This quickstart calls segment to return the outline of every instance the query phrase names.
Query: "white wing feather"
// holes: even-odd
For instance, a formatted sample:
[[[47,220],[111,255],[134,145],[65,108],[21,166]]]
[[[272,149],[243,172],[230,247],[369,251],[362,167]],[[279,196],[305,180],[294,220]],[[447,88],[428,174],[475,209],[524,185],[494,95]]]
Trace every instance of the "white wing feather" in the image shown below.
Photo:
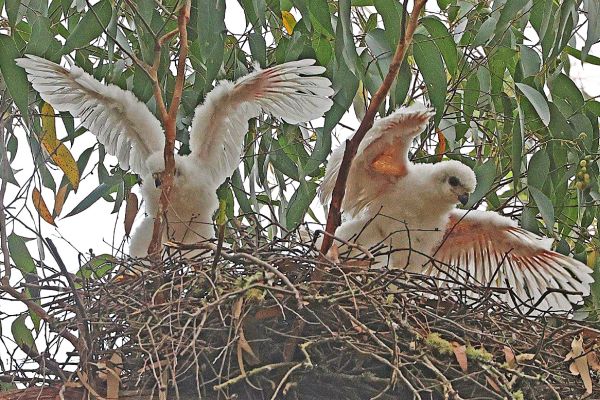
[[[380,191],[382,185],[391,183],[405,174],[410,165],[408,157],[408,151],[414,137],[423,131],[429,119],[434,113],[418,102],[408,107],[401,107],[388,116],[376,121],[361,142],[351,166],[342,207],[344,211],[354,216],[366,207]],[[323,204],[329,203],[331,198],[345,149],[345,142],[334,150],[328,162],[325,176],[320,188],[320,199]],[[380,162],[380,169],[374,162]]]
[[[220,183],[230,176],[237,167],[241,156],[243,140],[248,128],[248,120],[266,112],[293,124],[318,118],[330,108],[333,103],[329,97],[334,93],[329,79],[318,75],[325,71],[324,67],[314,66],[314,60],[300,60],[257,71],[241,78],[234,83],[227,81],[220,82],[207,96],[204,103],[196,108],[190,135],[190,147],[193,155],[203,170],[210,174],[215,181]]]
[[[534,314],[544,311],[564,312],[572,310],[571,303],[578,304],[590,293],[590,285],[593,281],[591,268],[574,259],[551,250],[552,239],[542,238],[517,226],[512,220],[492,212],[455,210],[452,214],[446,235],[438,249],[433,251],[433,258],[441,263],[435,263],[425,273],[438,276],[452,277],[461,282],[498,287],[511,288],[518,298],[516,305],[531,307],[535,305]],[[515,299],[508,292],[502,296],[505,302],[515,304]]]
[[[81,124],[94,134],[105,147],[108,153],[116,156],[123,170],[131,167],[134,172],[142,174],[146,173],[146,161],[151,154],[164,150],[164,135],[160,123],[147,107],[130,92],[111,84],[105,85],[99,82],[76,65],[69,70],[55,63],[33,55],[27,55],[26,58],[16,59],[17,64],[27,71],[29,81],[40,94],[43,99],[59,111],[67,111],[81,120]]]

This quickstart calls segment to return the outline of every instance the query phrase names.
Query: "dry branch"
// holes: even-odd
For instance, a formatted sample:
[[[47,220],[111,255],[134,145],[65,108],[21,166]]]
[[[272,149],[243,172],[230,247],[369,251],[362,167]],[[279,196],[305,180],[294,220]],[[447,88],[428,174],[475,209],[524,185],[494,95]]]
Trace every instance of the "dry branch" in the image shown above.
[[[180,8],[178,19],[178,30],[167,33],[156,42],[155,61],[150,71],[153,82],[154,95],[159,105],[160,113],[165,131],[165,144],[164,153],[165,169],[161,177],[161,193],[158,211],[154,222],[152,238],[148,250],[148,254],[156,256],[160,250],[166,214],[169,204],[169,199],[172,188],[175,169],[175,161],[176,117],[182,95],[185,79],[185,69],[188,51],[187,28],[190,17],[191,0],[185,0],[185,4]],[[163,43],[174,36],[177,31],[179,35],[179,50],[176,81],[171,103],[168,112],[163,100],[157,73],[160,62],[160,55]]]

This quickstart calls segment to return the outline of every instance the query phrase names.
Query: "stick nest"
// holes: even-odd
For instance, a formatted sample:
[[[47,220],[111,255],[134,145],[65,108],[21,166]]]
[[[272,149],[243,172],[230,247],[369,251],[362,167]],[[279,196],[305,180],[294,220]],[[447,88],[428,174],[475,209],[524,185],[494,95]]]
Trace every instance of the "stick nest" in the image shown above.
[[[280,239],[268,242],[248,241],[243,248],[223,248],[215,258],[215,244],[203,244],[190,259],[185,250],[171,248],[160,265],[131,260],[115,261],[112,271],[100,278],[84,280],[78,294],[85,307],[89,335],[83,370],[73,381],[88,380],[82,386],[103,396],[110,385],[107,375],[119,375],[120,399],[137,392],[139,398],[224,399],[334,399],[486,398],[545,399],[585,395],[582,377],[572,375],[565,357],[571,351],[573,339],[583,336],[586,351],[593,348],[599,333],[588,324],[554,316],[528,318],[496,300],[491,288],[455,286],[451,291],[442,282],[397,270],[372,269],[362,260],[339,265],[319,257],[311,243]],[[73,296],[63,297],[53,312],[62,318],[58,328],[79,329],[86,323]],[[322,270],[322,278],[315,280],[314,269]]]

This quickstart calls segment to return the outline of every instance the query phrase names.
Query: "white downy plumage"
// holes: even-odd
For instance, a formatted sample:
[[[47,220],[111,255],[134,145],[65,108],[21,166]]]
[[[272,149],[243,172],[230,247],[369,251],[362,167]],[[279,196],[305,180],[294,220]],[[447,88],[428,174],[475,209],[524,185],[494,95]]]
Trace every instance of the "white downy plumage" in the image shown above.
[[[552,240],[540,237],[519,227],[510,219],[493,212],[455,209],[459,202],[465,204],[476,185],[475,175],[469,167],[457,161],[444,161],[434,164],[414,164],[408,160],[408,151],[414,137],[423,131],[432,113],[420,104],[394,111],[390,116],[376,121],[361,144],[350,169],[343,209],[348,219],[337,229],[336,236],[346,240],[353,240],[366,248],[384,243],[386,250],[376,261],[381,264],[414,272],[440,277],[446,285],[456,282],[472,283],[478,285],[513,289],[501,295],[503,300],[533,314],[547,311],[567,312],[573,309],[571,303],[579,304],[590,293],[591,269],[578,261],[551,250]],[[330,200],[344,150],[343,144],[334,151],[329,162],[320,195],[324,204]]]
[[[324,67],[314,66],[315,61],[309,59],[290,62],[252,73],[234,82],[222,81],[206,97],[204,103],[196,108],[190,134],[191,155],[183,157],[175,155],[176,173],[167,214],[168,228],[162,238],[188,243],[194,243],[214,237],[212,214],[219,205],[215,190],[238,167],[242,151],[243,140],[248,128],[248,120],[265,112],[291,123],[296,123],[318,118],[331,107],[333,91],[329,79],[317,75],[325,71]],[[114,85],[103,85],[77,66],[67,69],[47,60],[28,54],[26,58],[17,59],[17,64],[27,71],[29,80],[44,100],[60,111],[67,111],[81,120],[81,124],[97,136],[108,152],[117,157],[122,168],[131,170],[141,176],[143,197],[146,203],[146,217],[131,237],[130,254],[134,256],[145,256],[150,242],[161,191],[155,184],[153,175],[164,170],[163,154],[165,141],[162,127],[154,115],[133,94]]]

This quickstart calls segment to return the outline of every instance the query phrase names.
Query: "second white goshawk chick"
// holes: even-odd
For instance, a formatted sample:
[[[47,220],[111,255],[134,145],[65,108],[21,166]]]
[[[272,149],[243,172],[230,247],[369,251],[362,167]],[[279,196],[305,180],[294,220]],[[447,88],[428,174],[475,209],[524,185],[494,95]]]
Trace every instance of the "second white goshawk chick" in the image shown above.
[[[204,103],[196,108],[190,131],[190,156],[175,156],[175,174],[167,216],[168,227],[163,234],[163,240],[173,240],[185,243],[194,243],[215,237],[211,216],[219,205],[216,190],[239,166],[244,137],[248,129],[248,121],[264,112],[293,124],[318,118],[331,107],[333,91],[329,79],[318,75],[326,71],[324,67],[314,65],[314,60],[308,59],[290,62],[254,72],[239,79],[235,82],[221,81],[206,97]],[[143,198],[146,204],[146,217],[131,237],[130,252],[132,256],[146,256],[151,239],[161,191],[160,184],[154,177],[165,169],[163,155],[165,140],[164,133],[160,123],[147,107],[130,92],[113,85],[104,85],[78,67],[66,68],[36,56],[28,55],[16,62],[27,71],[29,81],[44,100],[60,111],[67,111],[80,120],[82,125],[95,135],[108,153],[116,156],[122,169],[130,169],[141,176]]]
[[[443,278],[442,282],[473,283],[477,285],[512,289],[512,294],[507,291],[501,296],[504,301],[536,314],[543,311],[566,312],[572,310],[572,303],[580,304],[590,292],[590,285],[593,281],[590,268],[574,259],[551,250],[552,240],[540,237],[519,227],[515,222],[494,212],[456,209],[458,203],[465,205],[476,186],[475,174],[468,166],[453,160],[439,162],[435,164],[415,164],[409,161],[408,150],[414,138],[424,130],[432,112],[420,104],[401,108],[390,115],[375,122],[361,143],[351,166],[342,207],[348,218],[336,231],[336,236],[368,247],[384,244],[389,251],[377,258],[378,263],[419,273]],[[333,153],[329,162],[320,195],[323,204],[329,203],[346,145],[341,145]]]

